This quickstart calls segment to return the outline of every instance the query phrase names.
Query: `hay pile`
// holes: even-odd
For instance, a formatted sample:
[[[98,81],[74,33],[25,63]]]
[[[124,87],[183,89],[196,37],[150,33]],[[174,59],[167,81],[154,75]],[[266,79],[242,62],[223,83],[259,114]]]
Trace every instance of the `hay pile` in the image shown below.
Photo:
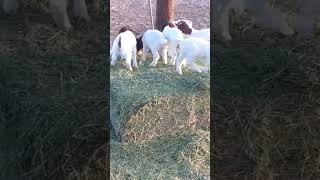
[[[254,27],[244,33],[242,37],[236,36],[231,48],[227,48],[219,44],[215,46],[214,53],[219,54],[223,65],[215,64],[213,86],[215,91],[214,96],[213,117],[215,123],[213,131],[216,138],[212,140],[213,146],[211,153],[214,161],[213,166],[213,178],[224,179],[319,179],[319,159],[320,139],[319,108],[320,86],[319,79],[320,75],[319,56],[319,36],[309,40],[292,37],[283,37],[264,29]],[[243,32],[242,27],[237,26],[233,34]]]
[[[210,110],[209,101],[209,94],[203,95],[193,96],[195,95],[186,96],[160,97],[153,101],[148,102],[138,109],[136,113],[129,119],[125,127],[124,132],[124,141],[137,142],[141,142],[146,141],[169,134],[172,135],[176,135],[184,131],[198,129],[204,129],[209,131],[209,125],[210,119],[209,114]]]
[[[190,116],[202,116],[205,122],[198,122],[201,124],[209,124],[209,119],[207,114],[209,113],[209,107],[205,106],[209,104],[209,78],[208,74],[197,74],[187,73],[183,76],[178,76],[172,68],[162,66],[157,68],[149,68],[147,63],[138,70],[133,72],[129,72],[125,69],[118,66],[115,68],[111,68],[111,80],[110,84],[111,88],[111,121],[114,126],[117,135],[123,136],[124,132],[128,138],[133,129],[138,128],[139,124],[144,124],[149,123],[151,126],[158,121],[172,125],[175,124],[180,127],[182,124],[172,121],[178,121],[191,122],[187,119],[192,117]],[[191,109],[196,105],[200,105],[198,110]],[[174,117],[175,114],[181,114],[180,117]],[[170,107],[174,108],[171,110],[167,109]],[[128,128],[129,132],[124,130]],[[150,122],[152,118],[153,123]]]
[[[153,141],[149,141],[145,143],[135,143],[113,144],[111,146],[111,157],[110,165],[111,179],[126,179],[130,178],[135,179],[152,179],[156,178],[165,179],[209,179],[209,155],[210,150],[209,146],[210,142],[209,137],[209,131],[204,131],[199,129],[194,131],[173,136],[163,136]]]
[[[105,41],[106,31],[105,15],[96,16],[92,9],[93,5],[89,4],[89,12],[92,16],[92,23],[86,24],[80,23],[74,24],[74,29],[68,32],[56,28],[43,13],[39,14],[39,10],[26,7],[23,17],[21,13],[16,17],[7,18],[3,17],[0,22],[0,34],[7,34],[1,37],[1,61],[0,70],[1,84],[0,95],[1,103],[0,107],[1,129],[0,136],[2,141],[0,151],[1,165],[1,179],[106,179],[106,155],[107,148],[106,135],[107,131],[105,123],[108,116],[106,112],[108,100],[106,96],[107,73],[106,54],[107,50]]]
[[[38,11],[44,13],[50,13],[49,4],[49,0],[26,0],[22,1],[22,3],[23,11],[32,13],[32,11]],[[86,0],[87,7],[89,12],[90,16],[94,16],[105,15],[107,11],[107,3],[103,2],[103,0]]]
[[[182,76],[178,75],[171,66],[163,65],[161,60],[155,69],[147,66],[149,62],[141,65],[137,71],[128,72],[121,64],[111,68],[111,110],[111,120],[114,127],[113,137],[115,140],[120,137],[124,141],[120,144],[115,142],[111,144],[111,174],[114,179],[121,179],[130,177],[141,179],[156,177],[167,179],[176,177],[184,179],[193,177],[194,178],[207,179],[209,172],[209,133],[210,121],[209,91],[210,87],[208,74],[199,74],[188,71]]]

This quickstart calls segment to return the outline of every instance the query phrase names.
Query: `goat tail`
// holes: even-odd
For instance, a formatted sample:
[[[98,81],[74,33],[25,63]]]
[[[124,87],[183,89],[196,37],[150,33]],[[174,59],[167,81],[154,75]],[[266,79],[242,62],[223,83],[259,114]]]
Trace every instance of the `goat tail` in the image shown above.
[[[118,40],[118,47],[121,48],[121,35]]]

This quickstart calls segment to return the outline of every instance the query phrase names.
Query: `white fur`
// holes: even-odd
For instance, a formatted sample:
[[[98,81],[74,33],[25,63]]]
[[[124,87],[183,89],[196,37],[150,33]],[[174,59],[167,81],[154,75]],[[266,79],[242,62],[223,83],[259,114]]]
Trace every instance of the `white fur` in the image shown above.
[[[165,37],[168,41],[168,53],[171,58],[170,64],[175,65],[175,63],[177,56],[177,47],[180,41],[183,40],[183,33],[177,28],[176,27],[172,28],[168,26],[167,26],[163,29],[163,33]]]
[[[192,30],[191,35],[185,35],[186,38],[191,37],[200,38],[205,40],[210,41],[210,28],[207,28],[199,30],[192,28],[191,28]]]
[[[159,52],[159,50],[162,58],[163,58],[164,64],[167,64],[167,40],[164,36],[163,33],[158,30],[147,30],[143,35],[142,39],[143,45],[142,59],[140,62],[140,63],[145,61],[146,59],[146,54],[148,53],[149,49],[153,55],[153,60],[150,66],[155,67],[160,57]]]
[[[137,49],[136,51],[136,46],[137,42],[134,34],[130,31],[126,31],[119,34],[118,35],[113,42],[112,49],[110,53],[112,53],[112,57],[111,64],[112,66],[115,65],[118,58],[123,59],[125,59],[126,63],[126,66],[128,70],[132,71],[131,62],[132,60],[133,67],[138,68],[136,57]],[[119,40],[121,44],[121,47],[119,47]]]
[[[180,74],[182,74],[182,66],[184,59],[186,63],[186,64],[192,71],[201,72],[208,72],[210,69],[210,42],[203,39],[190,37],[192,38],[183,39],[179,44],[180,48],[180,53],[177,59],[176,66],[176,71]],[[205,67],[198,67],[195,63],[195,62],[197,58],[201,59],[205,58]]]

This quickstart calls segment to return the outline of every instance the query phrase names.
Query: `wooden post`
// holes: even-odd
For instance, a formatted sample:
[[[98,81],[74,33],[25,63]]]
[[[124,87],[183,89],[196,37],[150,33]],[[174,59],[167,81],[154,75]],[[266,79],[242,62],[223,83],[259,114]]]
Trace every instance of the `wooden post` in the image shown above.
[[[155,28],[161,31],[164,24],[170,24],[171,27],[174,20],[174,0],[157,0],[156,9],[156,24]]]

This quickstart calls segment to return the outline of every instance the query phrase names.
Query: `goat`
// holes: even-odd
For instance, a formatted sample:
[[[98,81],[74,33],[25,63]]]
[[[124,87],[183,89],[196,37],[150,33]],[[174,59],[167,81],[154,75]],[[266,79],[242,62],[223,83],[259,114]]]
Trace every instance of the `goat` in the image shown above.
[[[20,1],[18,0],[0,0],[0,4],[2,5],[2,8],[5,14],[9,15],[13,15],[16,14],[19,7],[19,5]]]
[[[72,27],[69,19],[67,9],[70,2],[72,2],[72,12],[74,17],[78,18],[82,18],[87,21],[90,21],[90,17],[88,13],[85,0],[72,0],[74,1],[68,0],[49,0],[50,11],[53,18],[57,26],[69,29]],[[13,15],[17,13],[17,9],[19,8],[19,4],[21,0],[2,0],[3,2],[3,9],[6,14]]]
[[[135,35],[130,31],[126,31],[119,34],[118,35],[113,42],[112,49],[111,54],[112,52],[112,57],[111,64],[112,66],[115,65],[118,58],[119,56],[121,59],[125,59],[126,63],[126,66],[128,70],[132,71],[131,62],[132,60],[133,67],[138,68],[136,56],[137,51],[136,46],[137,43]]]
[[[196,29],[191,27],[184,21],[180,21],[175,25],[183,32],[181,33],[185,34],[185,37],[195,37],[200,38],[205,40],[210,41],[210,29],[208,28],[203,29],[199,30]]]
[[[319,23],[317,23],[317,20],[319,20],[320,14],[320,1],[318,0],[305,0],[303,1],[302,1],[300,13],[299,15],[293,17],[293,26],[298,33],[310,35],[313,31],[314,27],[316,29],[319,29]]]
[[[136,38],[137,43],[136,47],[137,51],[137,54],[140,54],[143,47],[142,42],[142,36],[138,38]],[[134,34],[138,34],[129,26],[128,25],[121,27],[119,31],[118,30],[118,34],[119,34],[126,31],[130,31],[134,33]],[[110,50],[110,57],[112,53],[112,50]]]
[[[146,54],[150,49],[153,56],[153,60],[151,64],[149,65],[152,67],[156,66],[161,54],[162,59],[163,57],[164,64],[167,64],[167,40],[164,36],[163,33],[158,30],[147,30],[143,35],[141,39],[142,41],[143,46],[142,51],[142,58],[140,62],[141,63],[145,61],[146,59]],[[159,56],[159,52],[160,50],[160,54]]]
[[[121,27],[118,33],[119,34],[123,32],[128,31],[134,32],[130,26],[128,25]]]
[[[136,46],[137,50],[137,54],[139,54],[139,51],[140,53],[143,47],[142,40],[142,36],[138,37],[140,38],[136,38],[137,44]],[[126,31],[130,31],[134,33],[135,34],[137,34],[130,26],[126,25],[127,26],[123,26],[119,31],[118,34],[119,34]]]
[[[192,28],[193,24],[191,20],[182,19],[174,21],[174,23],[175,25],[180,22],[182,21],[186,23],[188,26],[188,27]]]
[[[168,48],[168,53],[171,58],[170,64],[174,65],[177,57],[177,47],[179,43],[183,38],[183,33],[177,28],[176,27],[172,28],[168,26],[165,26],[163,30],[164,37],[167,39],[168,43],[167,42]]]
[[[276,31],[280,32],[285,35],[293,35],[294,31],[288,24],[282,16],[279,10],[274,9],[264,0],[215,0],[215,6],[213,10],[213,17],[215,20],[213,25],[214,31],[217,35],[219,39],[225,42],[230,42],[232,39],[229,28],[229,14],[230,10],[235,10],[240,13],[242,13],[246,10],[249,14],[251,16],[260,24],[266,27]]]
[[[135,40],[137,40],[137,46],[136,44],[137,52],[140,56],[141,51],[142,53],[143,47],[142,36],[141,36]]]
[[[180,52],[180,53],[177,59],[176,66],[176,71],[180,74],[182,74],[182,66],[184,60],[185,64],[193,71],[200,72],[208,72],[210,69],[210,42],[203,39],[198,38],[190,37],[179,42]],[[205,58],[205,67],[201,68],[196,65],[195,64],[196,58]]]

